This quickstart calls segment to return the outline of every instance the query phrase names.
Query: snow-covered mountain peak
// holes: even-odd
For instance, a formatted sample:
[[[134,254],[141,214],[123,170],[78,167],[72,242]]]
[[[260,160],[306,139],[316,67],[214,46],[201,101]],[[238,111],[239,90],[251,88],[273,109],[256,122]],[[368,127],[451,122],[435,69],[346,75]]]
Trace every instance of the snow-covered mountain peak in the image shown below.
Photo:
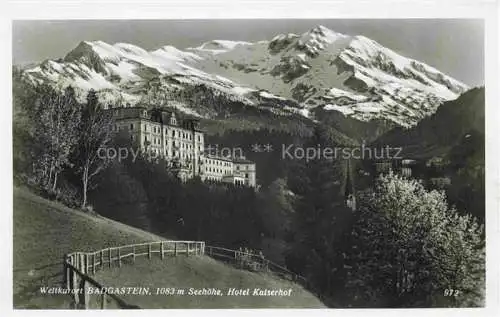
[[[453,99],[469,88],[466,85],[440,72],[436,69],[430,66],[410,58],[405,57],[369,38],[362,36],[354,36],[348,47],[339,54],[340,59],[355,69],[355,77],[365,81],[366,77],[385,79],[390,82],[399,82],[402,80],[408,80],[407,84],[416,89],[428,92],[432,92],[445,99]]]
[[[309,31],[303,34],[302,37],[305,38],[313,38],[320,39],[326,42],[331,43],[337,40],[337,39],[346,37],[348,36],[341,33],[336,32],[324,26],[320,25],[318,25]]]
[[[94,89],[104,91],[110,96],[119,96],[133,104],[155,89],[154,93],[177,94],[187,87],[203,85],[251,105],[257,105],[262,102],[268,104],[270,100],[282,111],[314,115],[316,108],[340,112],[349,117],[365,121],[373,119],[385,119],[404,126],[411,126],[424,117],[433,113],[443,101],[453,99],[466,90],[467,86],[425,63],[404,56],[362,35],[352,36],[336,32],[320,25],[300,34],[278,34],[271,39],[252,43],[244,41],[214,40],[184,50],[168,45],[149,51],[132,44],[122,43],[110,44],[100,41],[82,41],[61,60],[47,61],[25,71],[25,77],[34,83],[70,84],[82,90]]]
[[[339,40],[348,38],[349,36],[339,33],[333,31],[323,26],[320,25],[315,27],[309,31],[302,34],[298,39],[295,45],[296,49],[306,53],[307,56],[313,57],[317,56],[322,51],[332,44]]]
[[[194,52],[198,52],[216,54],[222,53],[230,51],[234,49],[240,45],[252,45],[252,43],[244,41],[217,40],[211,40],[213,41],[206,42],[201,45],[197,47],[191,48],[186,49]]]

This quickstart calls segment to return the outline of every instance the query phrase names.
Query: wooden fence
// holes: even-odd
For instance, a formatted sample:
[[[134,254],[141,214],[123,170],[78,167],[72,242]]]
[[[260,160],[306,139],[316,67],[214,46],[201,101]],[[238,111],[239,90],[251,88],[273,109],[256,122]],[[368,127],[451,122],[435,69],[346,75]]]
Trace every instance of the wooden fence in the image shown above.
[[[241,269],[245,269],[253,271],[259,271],[270,272],[282,278],[296,282],[307,288],[309,287],[307,281],[304,277],[289,270],[285,267],[279,265],[267,259],[262,255],[224,248],[211,246],[205,246],[205,254],[215,259],[231,263],[232,264]]]
[[[68,290],[72,296],[76,308],[81,308],[86,309],[90,308],[90,299],[88,288],[91,287],[101,290],[98,293],[98,306],[102,309],[106,308],[108,301],[113,302],[117,308],[138,308],[140,307],[128,304],[117,296],[107,292],[105,287],[90,277],[99,269],[110,268],[114,265],[120,267],[124,259],[131,259],[133,264],[138,256],[147,256],[150,260],[154,254],[158,254],[162,260],[166,255],[175,256],[182,254],[187,256],[194,255],[201,255],[205,254],[205,242],[199,241],[176,241],[168,240],[107,248],[93,252],[77,252],[65,255],[63,261],[63,284]]]

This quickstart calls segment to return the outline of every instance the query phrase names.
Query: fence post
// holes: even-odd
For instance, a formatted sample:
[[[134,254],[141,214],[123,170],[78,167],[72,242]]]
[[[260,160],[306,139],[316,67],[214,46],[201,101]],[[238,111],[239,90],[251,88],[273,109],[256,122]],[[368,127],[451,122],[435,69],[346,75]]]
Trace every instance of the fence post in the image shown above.
[[[83,288],[84,302],[84,308],[87,309],[89,308],[89,293],[86,288],[87,288],[87,284],[88,284],[86,280],[84,278],[83,281],[83,285],[82,290]]]
[[[177,242],[174,242],[174,256],[177,256]]]
[[[187,244],[186,249],[187,247],[186,251],[186,255],[189,256],[190,247],[190,243],[188,241]]]
[[[72,290],[73,288],[73,270],[72,268],[68,266],[68,289]],[[71,265],[75,265],[73,263],[73,255],[72,255],[69,260],[69,262]]]
[[[103,268],[104,262],[104,257],[103,253],[104,255],[104,250],[101,250],[100,253],[100,264],[101,268]]]
[[[84,275],[85,273],[85,258],[83,253],[81,253],[80,256],[80,270]]]
[[[101,304],[101,309],[106,309],[106,292],[103,292],[102,294],[101,301],[102,299]]]
[[[93,253],[92,257],[93,259],[93,266],[92,270],[93,274],[95,274],[96,264],[96,253]]]
[[[79,282],[78,278],[79,274],[73,271],[73,291],[75,306],[75,308],[77,308],[79,303],[80,295],[78,290],[79,288]],[[81,257],[79,255],[77,259]]]
[[[150,242],[148,245],[148,259],[151,259],[152,244]]]
[[[69,289],[69,277],[68,279],[69,271],[68,273],[69,268],[67,264],[67,260],[68,256],[69,255],[65,254],[63,256],[63,287],[67,289]]]
[[[164,244],[162,240],[160,243],[160,244],[161,259],[164,259]]]
[[[85,274],[88,274],[89,268],[89,254],[87,253],[85,253]]]
[[[132,248],[133,258],[133,263],[135,263],[136,253],[135,244]]]
[[[121,257],[120,252],[121,254],[120,249],[120,247],[117,248],[118,252],[118,262],[120,268],[121,266]]]
[[[110,267],[111,269],[112,263],[111,248],[108,248],[109,265],[109,269]]]

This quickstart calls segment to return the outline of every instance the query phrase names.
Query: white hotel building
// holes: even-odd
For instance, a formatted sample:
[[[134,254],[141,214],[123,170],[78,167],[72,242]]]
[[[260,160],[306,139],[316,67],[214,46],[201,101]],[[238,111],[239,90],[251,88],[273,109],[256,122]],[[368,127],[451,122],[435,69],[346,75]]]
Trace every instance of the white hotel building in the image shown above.
[[[178,169],[180,179],[186,180],[198,175],[204,181],[222,182],[255,187],[256,183],[256,164],[242,157],[225,157],[212,155],[205,153],[204,133],[198,126],[198,120],[192,119],[178,120],[174,112],[158,109],[149,110],[145,107],[129,107],[111,108],[115,122],[114,127],[114,132],[126,132],[130,137],[130,141],[138,146],[142,152],[146,152],[164,158],[171,163],[174,168]]]

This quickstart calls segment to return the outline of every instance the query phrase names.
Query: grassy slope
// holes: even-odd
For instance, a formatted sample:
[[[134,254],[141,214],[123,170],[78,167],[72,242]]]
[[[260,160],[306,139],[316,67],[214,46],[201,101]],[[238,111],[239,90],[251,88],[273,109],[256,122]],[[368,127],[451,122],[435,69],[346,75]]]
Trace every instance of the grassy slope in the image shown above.
[[[40,286],[59,285],[62,279],[62,258],[64,254],[74,251],[91,251],[113,246],[159,240],[159,236],[104,218],[93,217],[41,198],[24,190],[14,188],[14,199],[13,284],[14,308],[68,308],[70,302],[68,296],[41,295],[39,291]],[[176,259],[169,259],[164,262],[155,259],[152,263],[139,262],[133,267],[124,266],[120,269],[98,272],[98,280],[115,282],[118,277],[127,276],[124,284],[138,286],[149,284],[153,287],[217,287],[221,288],[238,287],[273,287],[290,288],[290,283],[253,273],[237,270],[206,257],[200,259],[180,257]],[[235,307],[249,305],[246,301],[241,302],[225,297],[215,301],[210,297],[189,297],[166,301],[153,297],[142,297],[129,300],[135,304],[145,307]],[[318,307],[322,305],[314,296],[294,285],[296,295],[287,300],[263,298],[254,298],[251,305],[258,307],[287,307],[301,302],[301,307]]]
[[[319,308],[324,306],[318,299],[298,285],[264,273],[260,274],[234,268],[217,261],[209,257],[188,257],[181,255],[177,257],[169,257],[162,260],[157,256],[149,260],[143,257],[137,259],[135,265],[128,265],[117,268],[107,269],[96,273],[97,280],[102,281],[105,285],[115,287],[125,286],[136,287],[149,287],[152,294],[151,296],[124,295],[120,296],[128,303],[150,308]],[[229,288],[244,289],[249,288],[251,294],[254,288],[267,289],[292,289],[291,296],[231,296],[226,295]],[[210,288],[220,289],[223,295],[187,296],[189,288],[197,289]],[[174,288],[175,290],[184,289],[185,295],[156,295],[156,288]]]
[[[14,234],[13,249],[13,281],[14,307],[23,308],[68,307],[69,302],[67,296],[42,296],[39,292],[39,286],[56,285],[62,281],[62,259],[64,254],[76,251],[90,251],[112,246],[151,241],[161,239],[157,236],[104,218],[96,218],[71,209],[54,202],[48,201],[35,195],[20,189],[14,189],[13,230]]]

